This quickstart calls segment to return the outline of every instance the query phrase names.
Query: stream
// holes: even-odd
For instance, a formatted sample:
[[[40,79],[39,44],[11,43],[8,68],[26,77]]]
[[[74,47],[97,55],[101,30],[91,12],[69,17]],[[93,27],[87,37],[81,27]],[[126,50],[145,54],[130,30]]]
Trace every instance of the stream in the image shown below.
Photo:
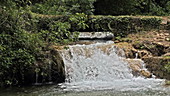
[[[134,76],[132,73],[132,69],[129,68],[128,64],[129,63],[125,61],[126,58],[122,49],[116,48],[113,44],[115,43],[111,41],[106,41],[108,42],[100,42],[86,45],[84,44],[69,45],[67,49],[60,50],[59,52],[63,59],[65,66],[66,79],[64,83],[49,85],[30,86],[18,88],[13,87],[4,89],[0,89],[0,96],[170,96],[170,87],[166,86],[165,87],[164,81],[166,80],[162,79],[150,78],[146,78],[142,76]],[[138,62],[141,62],[141,64],[144,64],[142,60],[133,58]]]

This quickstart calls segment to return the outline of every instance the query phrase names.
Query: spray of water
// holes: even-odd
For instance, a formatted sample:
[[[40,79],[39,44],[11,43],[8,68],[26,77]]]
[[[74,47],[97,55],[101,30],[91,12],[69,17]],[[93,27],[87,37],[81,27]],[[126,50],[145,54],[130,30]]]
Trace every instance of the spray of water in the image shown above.
[[[128,63],[123,60],[124,59],[124,53],[122,49],[116,48],[113,44],[115,43],[108,41],[110,42],[103,43],[99,43],[87,45],[75,45],[69,46],[69,49],[65,50],[61,50],[60,53],[62,57],[65,64],[66,80],[65,84],[61,84],[61,88],[62,87],[66,90],[75,90],[79,91],[86,90],[106,90],[104,89],[121,90],[125,91],[128,90],[143,90],[153,88],[157,89],[160,84],[162,84],[162,80],[153,78],[147,79],[143,77],[134,77],[132,74],[132,70],[129,68]]]

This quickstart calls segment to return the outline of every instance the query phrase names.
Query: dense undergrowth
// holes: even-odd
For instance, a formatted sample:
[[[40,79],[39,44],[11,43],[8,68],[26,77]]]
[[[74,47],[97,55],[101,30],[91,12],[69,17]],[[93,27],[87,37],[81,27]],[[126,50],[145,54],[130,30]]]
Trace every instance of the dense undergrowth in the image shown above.
[[[47,18],[42,18],[34,15],[29,8],[29,7],[23,5],[23,7],[19,5],[18,4],[18,3],[7,0],[7,2],[5,2],[1,3],[0,10],[0,64],[0,85],[21,85],[30,83],[35,82],[35,80],[31,81],[26,80],[29,78],[30,74],[33,74],[32,78],[34,78],[36,73],[37,73],[44,76],[43,78],[47,77],[48,73],[44,70],[48,70],[48,66],[45,63],[49,58],[52,62],[52,57],[48,58],[50,53],[46,53],[51,50],[49,47],[54,44],[56,43],[60,44],[64,44],[77,40],[78,33],[77,30],[70,30],[73,26],[77,29],[84,29],[88,26],[84,23],[84,20],[88,17],[83,13],[78,13],[60,18],[51,19]],[[41,62],[40,64],[36,62]],[[8,6],[11,5],[13,6]]]
[[[94,13],[94,8],[93,3],[97,0],[41,0],[43,1],[35,0],[1,0],[0,3],[0,86],[9,85],[18,85],[29,84],[35,82],[35,80],[29,82],[28,79],[31,74],[35,74],[31,78],[35,77],[36,72],[44,78],[48,77],[48,71],[47,73],[48,68],[47,64],[47,59],[51,60],[55,64],[52,59],[50,46],[54,44],[67,44],[68,42],[72,42],[78,40],[79,31],[109,31],[114,32],[116,37],[123,37],[132,32],[138,32],[144,30],[158,29],[161,21],[161,19],[157,17],[142,18],[138,18],[127,16],[123,17],[109,16],[88,16]]]

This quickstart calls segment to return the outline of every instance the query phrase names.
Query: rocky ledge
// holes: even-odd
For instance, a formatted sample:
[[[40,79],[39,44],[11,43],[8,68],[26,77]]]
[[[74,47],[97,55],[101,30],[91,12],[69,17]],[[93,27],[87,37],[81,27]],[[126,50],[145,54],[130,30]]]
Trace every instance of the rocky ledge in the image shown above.
[[[148,70],[159,78],[170,80],[170,73],[165,67],[168,63],[169,61],[170,63],[170,58],[168,57],[147,57],[143,58],[143,59],[146,65],[146,67]]]
[[[152,73],[158,78],[160,78],[170,80],[170,30],[156,30],[152,31],[149,31],[137,33],[130,34],[124,38],[122,38],[118,40],[116,40],[115,46],[116,46],[123,49],[127,58],[135,58],[142,59],[146,65],[145,65],[148,70]],[[139,73],[143,74],[148,72],[141,71],[139,65],[133,65],[133,67],[131,63],[130,67],[135,71],[141,72]],[[148,76],[149,78],[149,75]]]

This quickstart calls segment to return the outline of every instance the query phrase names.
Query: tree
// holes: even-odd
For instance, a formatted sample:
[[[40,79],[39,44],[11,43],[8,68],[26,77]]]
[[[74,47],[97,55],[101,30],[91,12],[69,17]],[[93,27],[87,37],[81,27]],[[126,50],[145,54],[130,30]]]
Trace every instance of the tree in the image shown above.
[[[97,0],[44,0],[44,2],[40,3],[33,4],[32,7],[32,11],[36,13],[44,14],[57,15],[66,15],[78,13],[82,13],[89,14],[87,15],[93,14],[94,8],[93,3]]]
[[[134,5],[136,4],[136,1],[134,0],[97,0],[95,4],[94,3],[95,7],[95,14],[99,14],[108,15],[108,14],[111,15],[123,15],[132,14],[136,13]]]

